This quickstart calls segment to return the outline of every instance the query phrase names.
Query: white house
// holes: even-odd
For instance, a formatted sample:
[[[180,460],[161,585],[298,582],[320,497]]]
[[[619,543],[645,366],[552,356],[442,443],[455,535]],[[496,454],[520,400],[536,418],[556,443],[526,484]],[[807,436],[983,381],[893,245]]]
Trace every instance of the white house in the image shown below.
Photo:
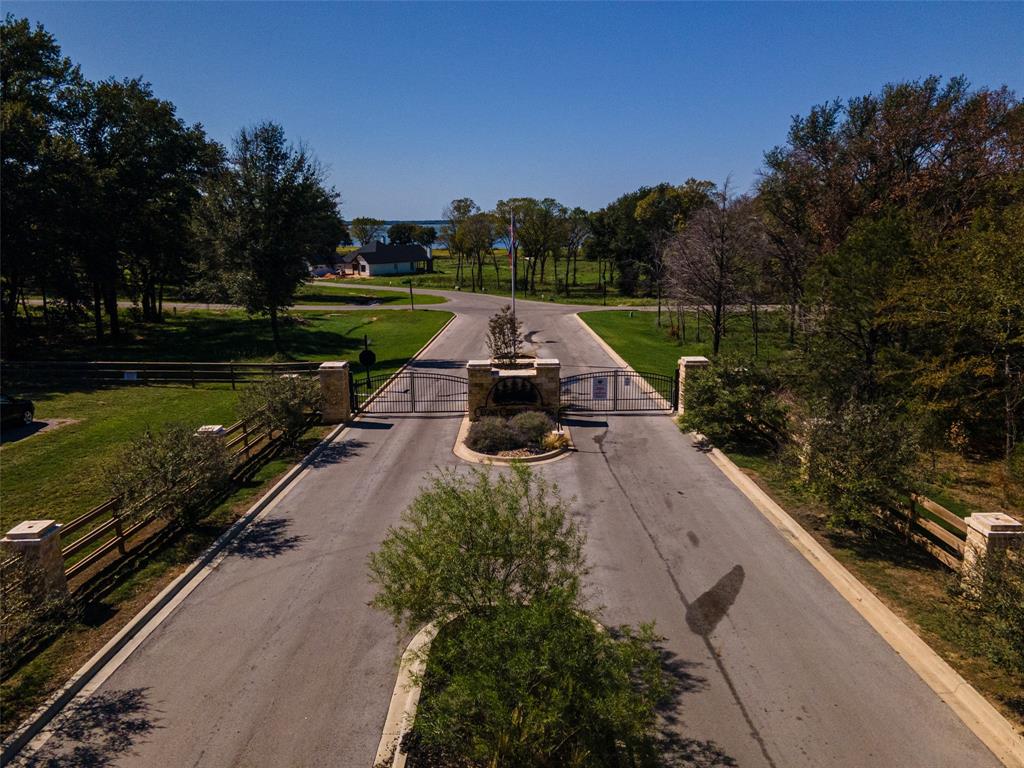
[[[429,267],[430,255],[425,247],[418,245],[392,245],[374,241],[345,256],[342,261],[352,268],[358,275],[370,277],[415,274],[421,266]]]

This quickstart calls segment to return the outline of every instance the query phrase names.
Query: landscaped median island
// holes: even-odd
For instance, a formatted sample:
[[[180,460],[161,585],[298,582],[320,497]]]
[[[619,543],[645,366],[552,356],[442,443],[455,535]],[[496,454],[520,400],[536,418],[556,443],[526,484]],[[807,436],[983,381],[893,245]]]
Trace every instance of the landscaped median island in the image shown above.
[[[74,418],[62,427],[4,443],[0,451],[3,479],[0,504],[4,532],[23,520],[87,521],[60,544],[83,541],[82,548],[63,561],[68,569],[94,553],[103,556],[69,578],[70,600],[33,599],[31,573],[19,581],[25,589],[9,590],[15,572],[6,569],[2,609],[2,733],[4,737],[244,513],[272,484],[311,451],[329,429],[308,418],[318,407],[318,388],[307,372],[300,376],[268,370],[254,380],[252,371],[233,384],[199,380],[194,387],[187,384],[149,384],[145,378],[125,378],[117,383],[64,379],[19,380],[37,405],[37,419]],[[365,336],[379,355],[375,373],[389,374],[405,364],[452,316],[448,312],[384,312],[308,313],[294,323],[282,322],[281,340],[288,355],[316,360],[356,360]],[[103,347],[105,359],[217,360],[219,348],[226,357],[250,361],[273,356],[270,336],[239,312],[200,312],[168,317],[164,323],[133,326],[128,349]],[[119,531],[139,530],[118,549],[98,553]],[[199,426],[235,424],[235,430],[221,438],[217,429],[197,435]]]
[[[821,381],[834,375],[817,345],[831,343],[810,332],[805,344],[787,344],[785,315],[761,317],[763,334],[756,357],[748,316],[733,316],[720,353],[707,368],[687,375],[681,392],[680,429],[701,435],[700,449],[716,446],[773,497],[809,533],[904,620],[955,669],[1019,727],[1024,725],[1024,538],[1020,524],[1024,507],[1024,478],[1014,463],[967,451],[966,442],[955,429],[942,440],[931,434],[925,416],[869,391],[830,390]],[[695,340],[695,318],[687,319],[689,339],[649,316],[632,316],[627,312],[581,313],[581,317],[633,367],[666,369],[683,355],[710,351]]]
[[[373,603],[407,631],[433,622],[440,628],[434,640],[413,653],[424,672],[411,671],[410,684],[419,689],[418,704],[398,712],[387,724],[377,758],[377,766],[557,765],[620,766],[672,765],[673,754],[667,725],[658,715],[658,707],[675,708],[679,682],[663,665],[654,626],[602,628],[583,598],[588,570],[583,553],[584,535],[572,518],[571,507],[554,486],[518,462],[504,475],[476,468],[469,476],[447,472],[435,474],[369,560],[370,577],[379,588]]]

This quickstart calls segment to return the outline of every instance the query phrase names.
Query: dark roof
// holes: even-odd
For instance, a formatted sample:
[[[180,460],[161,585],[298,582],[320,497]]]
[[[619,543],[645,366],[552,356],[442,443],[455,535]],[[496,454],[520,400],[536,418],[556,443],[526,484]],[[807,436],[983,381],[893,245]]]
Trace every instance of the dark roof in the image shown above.
[[[428,257],[425,249],[418,245],[399,245],[385,244],[375,240],[373,243],[362,246],[352,254],[353,257],[360,256],[369,264],[387,264],[392,263],[426,261]]]

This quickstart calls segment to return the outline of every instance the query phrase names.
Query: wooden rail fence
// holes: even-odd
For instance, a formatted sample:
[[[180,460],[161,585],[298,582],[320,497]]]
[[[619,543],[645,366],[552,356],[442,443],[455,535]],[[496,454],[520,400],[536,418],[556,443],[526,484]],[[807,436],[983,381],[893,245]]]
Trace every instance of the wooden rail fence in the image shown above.
[[[185,384],[194,387],[200,383],[229,383],[233,389],[239,384],[252,383],[271,376],[286,374],[315,374],[320,363],[307,361],[275,363],[187,362],[135,361],[22,361],[3,361],[2,367],[5,379],[21,382],[86,383],[105,386],[147,384]]]
[[[923,496],[912,494],[909,510],[890,513],[890,517],[898,519],[900,526],[907,537],[949,568],[953,570],[959,570],[963,557],[967,533],[967,526],[964,520],[941,505]]]

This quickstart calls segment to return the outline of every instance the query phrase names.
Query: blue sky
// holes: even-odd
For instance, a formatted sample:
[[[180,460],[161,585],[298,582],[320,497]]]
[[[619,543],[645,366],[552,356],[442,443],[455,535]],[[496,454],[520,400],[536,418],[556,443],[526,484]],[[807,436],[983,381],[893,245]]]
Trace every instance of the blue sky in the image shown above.
[[[550,196],[592,210],[641,185],[697,177],[720,181],[730,174],[740,190],[753,185],[765,150],[783,141],[791,116],[829,99],[877,91],[885,82],[964,73],[974,85],[1006,85],[1024,95],[1024,3],[986,4],[762,4],[94,3],[3,3],[4,10],[43,23],[89,78],[142,76],[190,122],[202,122],[212,137],[226,144],[240,127],[266,118],[281,122],[290,138],[305,140],[329,169],[331,181],[342,195],[344,216],[436,219],[447,200],[467,195],[486,208],[505,196]]]

